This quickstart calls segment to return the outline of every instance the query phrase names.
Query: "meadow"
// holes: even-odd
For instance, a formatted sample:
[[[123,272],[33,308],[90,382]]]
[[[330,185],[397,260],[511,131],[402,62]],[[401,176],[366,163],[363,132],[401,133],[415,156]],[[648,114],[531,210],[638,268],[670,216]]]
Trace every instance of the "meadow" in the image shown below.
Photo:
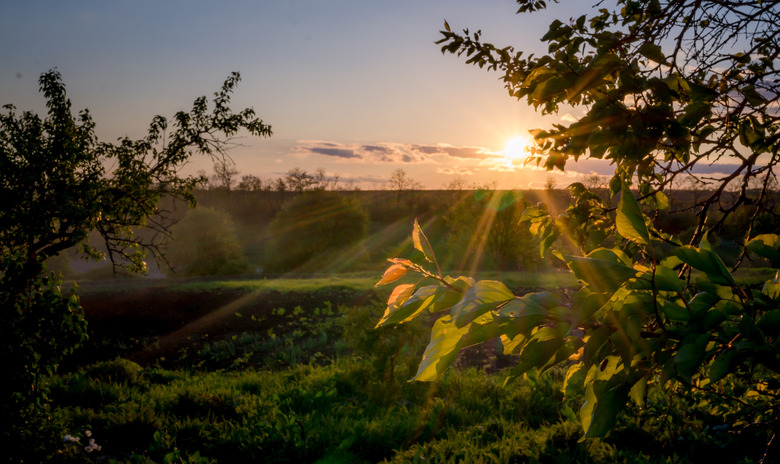
[[[724,415],[694,390],[651,391],[643,408],[632,406],[608,437],[580,440],[582,430],[576,415],[580,405],[563,399],[563,370],[553,369],[540,376],[533,372],[505,384],[506,370],[514,363],[511,357],[500,355],[495,343],[466,349],[441,382],[411,382],[430,334],[425,321],[373,329],[384,308],[387,291],[372,287],[376,277],[366,273],[303,279],[227,279],[125,280],[81,284],[80,293],[91,333],[89,343],[45,383],[49,398],[45,419],[20,436],[20,449],[29,459],[54,462],[212,463],[233,462],[401,463],[490,462],[752,462],[762,455],[761,434],[730,434]],[[577,284],[570,275],[559,273],[510,273],[501,276],[519,293],[529,288],[566,288]],[[747,388],[733,380],[730,389]]]

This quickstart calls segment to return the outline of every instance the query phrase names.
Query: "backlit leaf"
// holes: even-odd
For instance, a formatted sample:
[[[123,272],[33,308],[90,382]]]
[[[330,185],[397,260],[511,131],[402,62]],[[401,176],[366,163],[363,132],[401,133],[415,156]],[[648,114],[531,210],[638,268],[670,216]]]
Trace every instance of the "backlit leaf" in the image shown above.
[[[609,260],[578,257],[563,255],[566,264],[570,268],[577,278],[585,283],[596,293],[613,292],[629,279],[636,277],[637,272],[634,268],[615,262]]]
[[[408,268],[406,266],[399,264],[394,264],[387,269],[380,280],[374,286],[378,286],[393,282],[404,276],[408,272]]]
[[[435,322],[432,331],[431,341],[427,346],[417,373],[413,380],[424,381],[432,381],[439,380],[446,370],[456,358],[459,351],[469,346],[493,339],[500,335],[500,328],[491,315],[487,315],[479,320],[459,329],[450,319],[441,318]]]
[[[427,238],[423,232],[417,220],[415,219],[412,237],[413,241],[414,248],[423,253],[426,260],[430,262],[434,262],[435,256],[432,248]]]
[[[718,255],[710,249],[707,249],[703,246],[698,248],[691,246],[677,247],[673,252],[676,256],[696,270],[703,271],[713,283],[721,285],[736,285],[736,283]]]
[[[628,239],[646,245],[650,243],[649,233],[644,220],[644,216],[641,212],[638,204],[628,187],[624,184],[622,188],[622,196],[617,210],[616,225],[619,234]]]
[[[415,286],[414,284],[403,284],[397,286],[393,291],[388,299],[387,307],[384,313],[382,320],[388,318],[391,314],[399,309],[413,293]],[[381,319],[377,326],[378,327],[381,323]]]
[[[498,306],[514,299],[515,295],[503,283],[496,281],[483,280],[478,282],[466,292],[462,300],[451,309],[451,316],[455,323],[459,328],[464,326],[486,312],[496,308]]]

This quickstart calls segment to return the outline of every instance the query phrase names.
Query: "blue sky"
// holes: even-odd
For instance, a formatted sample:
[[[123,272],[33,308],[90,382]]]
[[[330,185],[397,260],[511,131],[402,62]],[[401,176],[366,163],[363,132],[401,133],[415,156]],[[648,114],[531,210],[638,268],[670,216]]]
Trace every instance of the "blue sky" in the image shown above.
[[[515,2],[507,0],[387,1],[370,0],[242,1],[1,1],[0,30],[0,104],[12,103],[20,110],[43,111],[43,100],[37,91],[37,77],[55,66],[61,72],[75,109],[89,108],[97,123],[98,134],[106,141],[122,136],[141,137],[154,114],[168,116],[189,106],[196,97],[213,93],[231,71],[240,71],[243,79],[234,98],[235,107],[251,106],[275,130],[272,139],[245,139],[230,152],[240,172],[273,179],[296,166],[310,171],[320,167],[363,188],[383,188],[392,171],[400,167],[427,188],[439,188],[457,176],[469,183],[487,184],[494,181],[503,188],[543,186],[549,174],[521,167],[503,151],[509,138],[555,121],[543,121],[525,104],[509,98],[497,75],[465,64],[463,59],[441,53],[435,43],[445,18],[453,29],[482,29],[484,39],[499,45],[511,45],[528,50],[545,51],[539,40],[553,16],[572,17],[571,5],[556,6],[542,16],[515,15]],[[208,160],[196,158],[186,170],[211,170]],[[606,169],[593,165],[580,168],[584,172]]]

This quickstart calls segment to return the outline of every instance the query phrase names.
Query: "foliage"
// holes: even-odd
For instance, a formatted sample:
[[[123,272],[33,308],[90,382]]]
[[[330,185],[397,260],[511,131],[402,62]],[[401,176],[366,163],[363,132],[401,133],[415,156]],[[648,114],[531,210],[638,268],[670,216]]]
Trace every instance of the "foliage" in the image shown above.
[[[505,270],[532,269],[538,267],[540,260],[530,244],[534,242],[526,224],[518,224],[522,214],[527,205],[521,193],[513,191],[493,191],[479,189],[471,195],[464,195],[458,203],[453,206],[446,217],[449,234],[447,245],[447,250],[458,250],[455,257],[461,261],[451,264],[458,269],[475,269],[484,268]]]
[[[648,389],[682,388],[702,392],[728,424],[739,432],[758,426],[768,452],[780,419],[780,405],[774,392],[780,370],[777,276],[759,289],[739,285],[707,239],[707,231],[718,231],[730,215],[751,204],[754,214],[747,219],[744,251],[773,261],[780,249],[778,235],[756,235],[753,225],[761,214],[772,214],[774,169],[778,161],[778,82],[775,66],[777,52],[778,2],[674,2],[618,0],[615,12],[603,7],[593,16],[553,22],[541,41],[548,43],[548,54],[539,57],[481,42],[481,32],[457,34],[445,23],[441,51],[467,56],[467,62],[499,71],[511,96],[525,100],[544,114],[555,114],[564,104],[582,108],[585,115],[571,123],[532,131],[536,144],[532,160],[548,169],[564,169],[567,161],[583,156],[609,160],[616,168],[609,185],[611,196],[621,198],[614,209],[580,183],[569,186],[574,202],[561,216],[552,217],[542,204],[528,209],[523,218],[540,237],[542,256],[563,236],[575,249],[553,251],[584,285],[571,298],[549,291],[517,297],[501,282],[448,277],[407,260],[395,259],[380,283],[387,283],[411,270],[435,281],[434,286],[398,285],[379,324],[403,323],[426,311],[440,313],[415,379],[439,380],[459,349],[500,336],[505,352],[519,355],[511,376],[568,365],[563,391],[582,398],[579,419],[586,437],[600,437],[611,431],[629,402],[644,407]],[[688,245],[655,228],[646,212],[668,208],[668,191],[690,174],[709,191],[695,205],[699,221]],[[412,240],[427,262],[436,263],[433,251],[416,223]],[[543,1],[518,0],[520,13],[545,8]],[[724,384],[726,377],[745,380],[749,388],[730,391]],[[708,172],[726,171],[721,175],[700,175],[703,165],[729,159]],[[637,185],[638,199],[630,186]]]
[[[4,368],[4,393],[0,408],[4,418],[1,437],[4,444],[8,444],[14,430],[23,421],[27,421],[34,412],[31,407],[39,409],[45,399],[41,384],[44,379],[55,372],[61,360],[86,340],[86,326],[76,295],[63,293],[58,276],[42,271],[33,278],[24,294],[14,293],[20,291],[13,282],[22,271],[23,260],[16,256],[8,254],[0,257],[0,301],[4,302],[0,316],[0,341],[5,359]]]
[[[227,213],[204,207],[200,207],[189,211],[187,215],[172,228],[172,239],[166,250],[166,258],[173,271],[188,276],[221,275],[231,275],[245,273],[249,267],[248,261],[243,254],[237,238],[234,225],[230,217]]]
[[[179,112],[174,117],[171,131],[167,119],[161,116],[154,117],[147,136],[139,140],[123,138],[114,144],[99,141],[95,134],[95,124],[87,110],[74,117],[59,72],[50,71],[41,75],[40,88],[47,100],[48,115],[44,120],[30,111],[17,115],[12,105],[5,105],[7,113],[0,115],[0,194],[5,200],[0,211],[0,242],[3,250],[20,249],[25,251],[33,275],[39,267],[33,264],[77,245],[88,257],[100,257],[101,253],[86,241],[90,231],[97,231],[105,241],[109,259],[117,265],[140,271],[146,268],[143,259],[146,251],[156,253],[174,218],[170,211],[158,209],[162,198],[174,197],[193,202],[192,190],[200,178],[179,176],[178,170],[195,153],[202,153],[218,159],[225,155],[226,143],[221,137],[231,137],[243,128],[255,136],[271,135],[270,127],[262,123],[251,108],[234,114],[229,106],[231,94],[241,77],[234,72],[215,94],[211,111],[205,97],[197,98],[190,112]],[[136,233],[137,227],[150,230],[151,240]]]
[[[510,96],[527,101],[543,114],[553,114],[567,105],[582,108],[585,115],[570,124],[557,123],[551,128],[532,131],[537,142],[535,161],[549,169],[563,169],[568,161],[584,156],[608,160],[617,166],[610,187],[613,195],[619,192],[622,184],[635,180],[642,199],[655,195],[657,208],[665,203],[663,192],[687,182],[691,176],[711,192],[697,200],[699,223],[691,243],[695,245],[707,229],[718,229],[728,215],[747,203],[757,205],[756,215],[761,213],[775,201],[769,190],[775,181],[774,169],[778,161],[778,115],[774,108],[780,90],[775,60],[778,47],[778,1],[729,3],[717,0],[673,2],[618,0],[614,12],[603,6],[593,15],[552,22],[542,41],[548,44],[548,55],[526,55],[510,46],[500,48],[482,41],[482,32],[457,34],[446,24],[441,38],[442,52],[466,56],[466,62],[500,72]],[[544,8],[545,1],[519,0],[519,13]],[[720,209],[723,214],[717,220],[707,224],[708,214]],[[721,164],[707,170],[707,165],[720,160]]]
[[[271,239],[268,244],[266,256],[268,269],[276,272],[292,270],[321,253],[339,250],[356,243],[365,237],[368,227],[368,217],[362,205],[353,198],[324,191],[317,191],[300,194],[288,202],[269,225]]]
[[[518,354],[518,362],[509,375],[515,377],[536,370],[544,372],[558,365],[568,366],[563,391],[569,396],[583,396],[579,418],[586,437],[604,436],[615,426],[620,411],[626,408],[629,401],[641,407],[646,404],[648,389],[681,385],[702,392],[714,405],[729,426],[761,426],[770,436],[780,417],[774,389],[780,369],[777,344],[780,333],[777,282],[769,279],[761,290],[740,287],[705,240],[700,247],[680,246],[668,258],[656,259],[647,222],[630,191],[624,189],[614,224],[623,247],[597,248],[584,257],[556,253],[584,285],[570,300],[557,291],[532,293],[518,298],[502,282],[449,277],[406,259],[394,259],[378,284],[392,283],[411,271],[435,282],[431,285],[400,284],[392,293],[378,327],[407,323],[422,314],[435,313],[437,318],[415,379],[425,381],[440,380],[461,349],[496,338],[501,340],[504,354]],[[764,257],[780,252],[778,236],[762,235],[748,243],[748,249]],[[431,246],[417,223],[412,238],[424,260],[439,268]],[[729,376],[747,380],[748,388],[729,391],[722,381]],[[634,260],[624,251],[633,249]]]
[[[170,132],[166,118],[155,116],[147,136],[139,140],[123,138],[114,144],[99,141],[95,134],[95,123],[86,109],[74,116],[59,72],[52,70],[39,77],[40,89],[46,99],[47,115],[43,118],[29,111],[17,114],[14,105],[6,105],[0,117],[0,245],[0,305],[2,309],[3,353],[10,359],[6,372],[12,394],[2,405],[8,409],[11,429],[25,421],[30,406],[44,400],[38,386],[40,377],[53,373],[61,359],[84,341],[85,325],[76,297],[62,294],[57,277],[44,274],[45,260],[75,246],[87,257],[98,259],[105,256],[87,240],[90,233],[96,231],[103,238],[109,258],[114,265],[136,272],[145,272],[144,256],[147,251],[157,254],[173,220],[172,212],[159,208],[162,198],[176,198],[194,202],[193,189],[199,179],[179,176],[178,170],[196,152],[217,158],[225,156],[226,140],[242,129],[259,136],[271,135],[270,127],[262,123],[251,108],[234,114],[229,106],[231,93],[241,77],[234,72],[214,96],[211,111],[205,97],[195,100],[191,112],[177,112]],[[9,429],[4,428],[3,441],[11,440]]]
[[[613,437],[578,443],[580,429],[561,391],[565,371],[553,369],[550,374],[503,386],[501,376],[474,369],[454,370],[438,384],[406,383],[400,371],[389,385],[374,372],[369,352],[361,351],[323,365],[303,362],[286,369],[258,371],[247,369],[231,372],[201,372],[192,369],[173,371],[156,368],[143,369],[135,382],[114,382],[91,373],[104,367],[91,367],[53,379],[51,388],[59,406],[51,411],[61,427],[28,448],[18,447],[12,450],[35,462],[53,461],[64,452],[61,437],[80,435],[88,429],[103,448],[89,455],[95,460],[117,459],[124,462],[384,462],[676,462],[685,463],[717,458],[730,462],[757,458],[761,453],[754,441],[725,432],[707,435],[707,431],[722,425],[720,415],[708,404],[697,415],[691,406],[703,404],[702,398],[661,392],[648,398],[648,412],[638,421],[620,423]],[[671,424],[663,418],[671,405],[675,422]],[[37,456],[29,452],[36,447],[43,448]]]

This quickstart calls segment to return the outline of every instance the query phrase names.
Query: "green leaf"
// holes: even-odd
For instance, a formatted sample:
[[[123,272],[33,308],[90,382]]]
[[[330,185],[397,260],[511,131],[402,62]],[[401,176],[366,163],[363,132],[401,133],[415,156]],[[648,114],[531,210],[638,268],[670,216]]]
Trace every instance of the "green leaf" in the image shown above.
[[[764,258],[766,258],[774,262],[780,262],[780,237],[775,234],[763,234],[755,237],[746,244],[747,248],[752,252]]]
[[[612,334],[612,329],[608,326],[604,325],[599,327],[592,332],[590,334],[586,340],[582,359],[585,364],[589,366],[595,363],[601,362],[601,357],[597,356],[600,351],[602,346],[607,342]]]
[[[705,333],[697,336],[694,334],[684,339],[677,353],[674,358],[674,362],[678,373],[684,382],[690,383],[693,375],[697,372],[703,361],[706,355],[706,347],[709,341],[709,334]]]
[[[378,327],[406,322],[411,320],[424,310],[426,307],[430,305],[437,294],[437,292],[441,287],[437,285],[429,285],[418,289],[408,298],[398,305],[389,305],[380,321],[375,325]]]
[[[458,328],[454,323],[440,318],[434,324],[431,334],[431,339],[425,350],[423,357],[414,380],[425,381],[433,381],[438,380],[454,359],[458,351],[458,343],[464,335],[468,333],[469,327]]]
[[[607,380],[595,380],[587,385],[585,400],[580,410],[580,419],[585,433],[583,438],[596,437],[603,437],[613,428],[617,420],[617,415],[625,405],[629,389],[625,382],[624,375],[616,375]]]
[[[702,119],[711,114],[712,108],[710,103],[703,101],[695,101],[686,107],[679,119],[680,124],[686,127],[695,127]]]
[[[439,380],[446,370],[456,358],[459,351],[466,347],[498,337],[500,333],[500,328],[493,318],[491,314],[487,314],[484,321],[475,322],[460,328],[450,319],[440,318],[433,324],[431,340],[425,350],[417,373],[412,380],[425,381],[434,381]]]
[[[767,102],[766,98],[764,97],[756,90],[754,85],[748,85],[739,89],[739,90],[746,99],[750,105],[755,106],[760,106]]]
[[[629,397],[636,405],[640,407],[644,406],[646,401],[647,383],[647,378],[643,377],[630,389],[629,393]]]
[[[683,246],[675,249],[673,253],[692,268],[705,272],[706,276],[715,284],[731,286],[736,286],[736,283],[718,255],[713,251],[704,246],[698,248],[691,246]]]
[[[633,268],[626,265],[603,259],[595,259],[563,255],[565,262],[575,275],[579,279],[585,283],[596,293],[613,292],[629,279],[636,277],[637,271]]]
[[[514,299],[515,295],[503,283],[496,281],[483,280],[478,282],[468,290],[461,301],[452,307],[451,312],[451,316],[458,328],[462,328],[480,315]]]
[[[711,383],[715,383],[726,376],[733,371],[735,364],[734,362],[737,354],[736,350],[726,350],[715,357],[709,368],[709,379]]]
[[[630,286],[635,289],[639,289],[650,290],[654,288],[657,291],[667,291],[677,293],[682,293],[685,288],[685,282],[679,278],[677,272],[667,266],[658,265],[655,269],[655,274],[649,269],[638,276],[636,284]]]
[[[654,43],[650,42],[645,42],[638,50],[639,53],[647,58],[660,64],[666,64],[666,58],[664,55],[660,46]]]
[[[518,334],[524,334],[528,332],[544,321],[548,315],[549,310],[527,297],[522,297],[511,300],[500,308],[498,317],[504,327],[506,335],[511,338]]]
[[[566,374],[562,390],[566,398],[570,398],[574,397],[581,386],[582,386],[587,374],[588,368],[582,363],[577,363],[569,367]]]
[[[766,312],[756,324],[756,325],[767,337],[776,337],[780,332],[780,309],[773,309]]]
[[[616,225],[619,234],[625,238],[636,241],[638,243],[646,245],[650,243],[649,233],[642,213],[636,200],[627,185],[623,184],[621,199],[617,210]]]
[[[427,238],[423,232],[417,220],[415,219],[412,237],[413,241],[414,248],[423,253],[426,260],[430,262],[434,262],[435,256],[432,248]]]
[[[557,351],[564,346],[565,340],[551,327],[540,327],[534,334],[520,351],[518,364],[512,369],[510,375],[513,377],[519,376],[532,369],[542,367],[555,357]]]
[[[692,317],[691,312],[683,306],[673,301],[664,301],[661,306],[662,312],[667,319],[675,321],[680,321],[685,322],[689,321]]]

